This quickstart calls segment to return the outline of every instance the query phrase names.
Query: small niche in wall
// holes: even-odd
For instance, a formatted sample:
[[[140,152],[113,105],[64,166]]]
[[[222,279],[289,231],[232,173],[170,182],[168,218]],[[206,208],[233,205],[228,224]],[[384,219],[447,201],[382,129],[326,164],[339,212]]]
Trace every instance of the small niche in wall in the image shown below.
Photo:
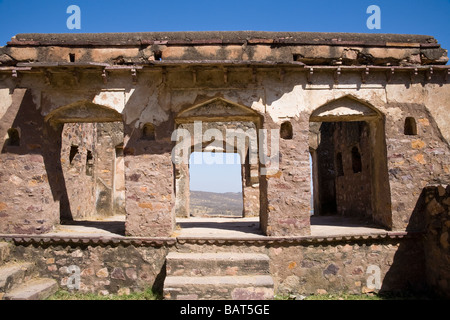
[[[158,51],[160,50],[154,52],[154,60],[157,61],[161,61],[162,59],[162,51]]]
[[[88,176],[92,176],[93,172],[94,161],[92,153],[90,150],[87,150],[86,161],[86,175]]]
[[[357,147],[355,147],[357,146],[353,147],[351,151],[352,159],[352,168],[354,173],[357,173],[362,171],[362,168],[361,155]]]
[[[282,123],[280,129],[280,136],[282,139],[289,140],[293,138],[293,130],[291,122],[287,121],[286,121]]]
[[[69,53],[69,62],[75,62],[75,54],[73,53]]]
[[[154,125],[150,123],[146,123],[143,127],[142,132],[142,139],[145,140],[155,140],[155,129]]]
[[[69,161],[71,165],[74,158],[78,153],[78,146],[74,145],[72,145],[70,149],[69,156]]]
[[[404,134],[407,135],[417,135],[417,125],[414,117],[406,117],[404,125]]]
[[[20,146],[20,137],[19,132],[18,130],[14,128],[10,128],[7,132],[8,136],[7,143],[8,146]]]
[[[115,147],[115,152],[116,158],[121,157],[125,156],[124,155],[124,149],[123,145],[120,145]]]

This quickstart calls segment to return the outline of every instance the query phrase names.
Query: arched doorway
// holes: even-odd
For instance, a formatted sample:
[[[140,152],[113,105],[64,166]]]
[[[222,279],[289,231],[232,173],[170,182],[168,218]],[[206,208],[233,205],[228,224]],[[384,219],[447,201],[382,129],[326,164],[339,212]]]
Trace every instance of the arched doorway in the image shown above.
[[[309,140],[312,163],[312,169],[314,216],[330,215],[345,216],[371,220],[387,228],[392,228],[392,215],[390,209],[390,192],[388,179],[384,122],[383,114],[367,103],[350,96],[346,96],[330,102],[318,108],[310,116],[310,136]]]
[[[46,133],[53,152],[53,160],[47,166],[50,173],[49,181],[60,202],[60,219],[62,223],[69,221],[125,214],[125,186],[123,152],[123,129],[122,114],[110,108],[87,101],[79,101],[59,108],[46,115],[45,120],[47,124]]]
[[[176,124],[176,129],[172,137],[174,141],[179,141],[182,135],[185,144],[185,160],[175,163],[175,212],[177,217],[186,219],[194,215],[190,210],[190,158],[193,153],[204,155],[208,152],[215,152],[219,158],[219,153],[232,154],[239,159],[239,165],[241,169],[240,180],[242,188],[242,218],[258,217],[260,213],[259,167],[258,160],[257,132],[261,124],[261,117],[252,109],[238,105],[221,98],[215,98],[200,104],[186,109],[179,113],[175,120]],[[224,201],[223,213],[228,210],[227,206],[231,203]],[[217,174],[216,183],[220,184],[224,182],[219,179]]]

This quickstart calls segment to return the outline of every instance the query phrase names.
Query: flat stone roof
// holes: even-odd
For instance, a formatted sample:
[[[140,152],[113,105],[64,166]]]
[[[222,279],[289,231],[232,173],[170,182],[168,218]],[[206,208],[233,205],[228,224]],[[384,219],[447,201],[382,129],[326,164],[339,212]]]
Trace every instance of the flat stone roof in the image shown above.
[[[7,46],[18,46],[23,45],[30,46],[53,45],[112,46],[120,46],[148,44],[186,45],[193,44],[239,44],[244,43],[290,45],[350,45],[373,46],[396,46],[431,47],[440,47],[434,37],[427,35],[366,33],[336,33],[314,32],[279,32],[257,31],[201,31],[199,32],[147,32],[125,33],[63,33],[59,34],[53,33],[44,34],[34,33],[28,33],[18,34],[9,41]]]

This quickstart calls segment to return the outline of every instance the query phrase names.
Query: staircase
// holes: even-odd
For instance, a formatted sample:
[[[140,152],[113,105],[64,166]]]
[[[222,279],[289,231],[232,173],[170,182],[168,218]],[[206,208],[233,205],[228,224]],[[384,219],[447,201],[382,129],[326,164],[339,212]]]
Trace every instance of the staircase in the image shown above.
[[[57,290],[58,286],[56,281],[52,279],[42,278],[37,277],[34,263],[10,261],[10,255],[11,245],[6,242],[0,242],[0,300],[41,300],[46,298],[52,294]]]
[[[186,299],[193,300],[201,299],[216,300],[251,300],[272,299],[274,294],[274,283],[269,271],[269,259],[267,255],[255,253],[231,253],[227,252],[211,253],[184,253],[170,252],[166,258],[166,278],[164,284],[164,295],[165,299],[171,299],[182,300]]]

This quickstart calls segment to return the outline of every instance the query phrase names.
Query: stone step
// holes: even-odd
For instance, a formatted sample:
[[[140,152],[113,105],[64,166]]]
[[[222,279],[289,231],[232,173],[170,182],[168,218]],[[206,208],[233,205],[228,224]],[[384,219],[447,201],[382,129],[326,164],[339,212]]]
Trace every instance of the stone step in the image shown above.
[[[28,280],[32,275],[35,266],[31,263],[26,263],[10,262],[0,267],[0,293],[3,293],[19,285],[24,281]]]
[[[268,275],[257,275],[255,276],[200,276],[196,277],[188,276],[170,276],[166,277],[164,285],[164,298],[174,300],[183,300],[187,299],[192,300],[231,300],[264,300],[273,299],[274,293],[274,283],[272,277]]]
[[[8,261],[10,255],[11,245],[7,242],[0,241],[0,265],[2,265]]]
[[[232,253],[227,252],[217,253],[183,253],[171,252],[167,255],[166,262],[166,274],[170,276],[232,276],[255,275],[267,275],[270,273],[269,266],[269,258],[266,254],[250,253]]]
[[[21,285],[6,293],[3,297],[4,300],[42,300],[47,298],[51,295],[57,291],[58,287],[57,281],[53,279],[43,278],[36,278],[25,282],[21,284]]]

